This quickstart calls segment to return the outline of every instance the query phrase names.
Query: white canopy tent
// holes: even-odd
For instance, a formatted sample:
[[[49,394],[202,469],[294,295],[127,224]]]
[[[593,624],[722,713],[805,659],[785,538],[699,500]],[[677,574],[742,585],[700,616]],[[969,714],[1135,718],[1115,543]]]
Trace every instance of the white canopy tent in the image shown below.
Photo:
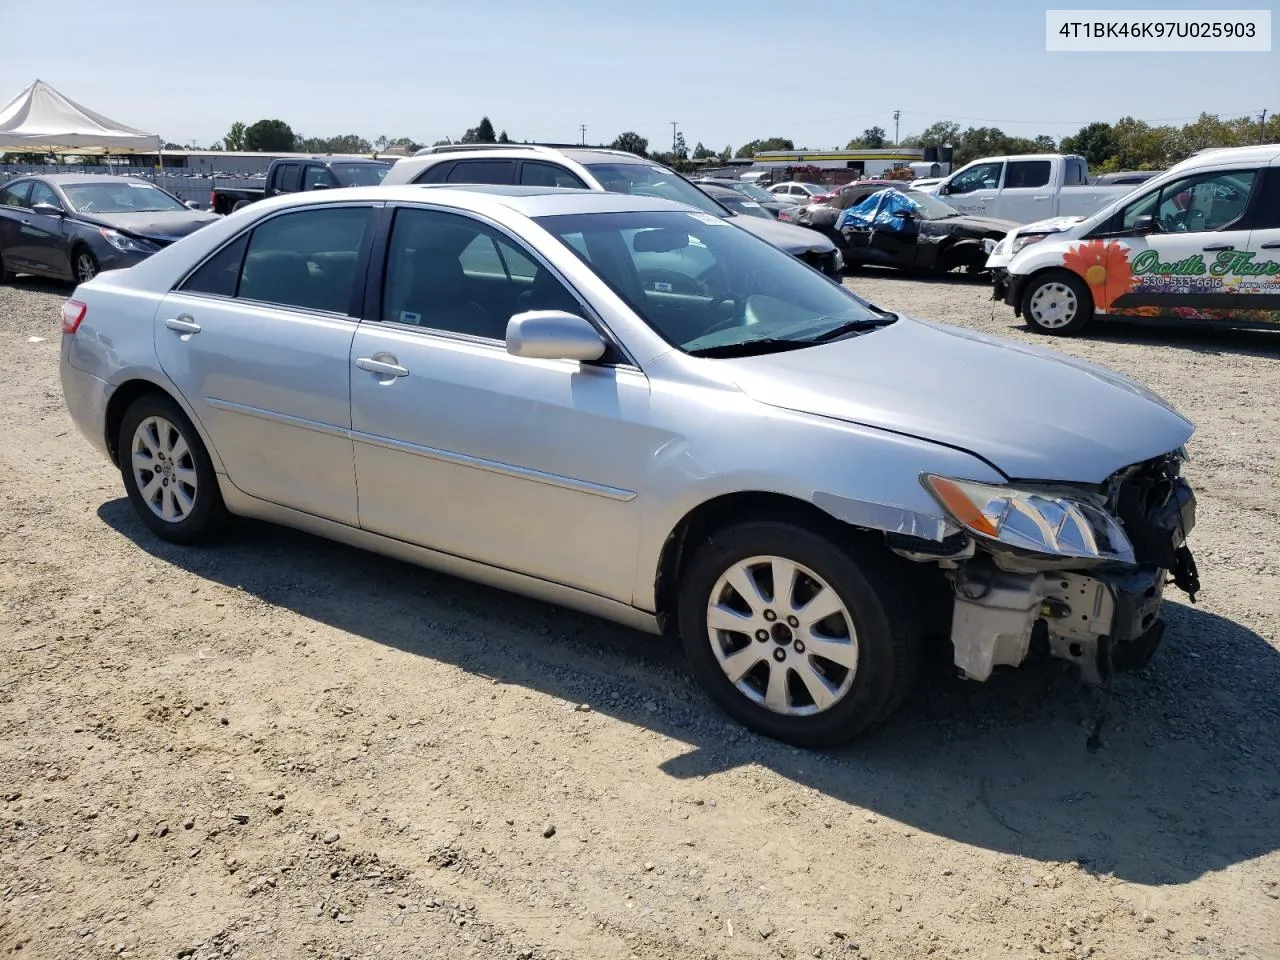
[[[72,101],[47,84],[38,79],[0,110],[0,152],[112,155],[123,154],[160,154],[163,144],[162,138],[121,124]]]

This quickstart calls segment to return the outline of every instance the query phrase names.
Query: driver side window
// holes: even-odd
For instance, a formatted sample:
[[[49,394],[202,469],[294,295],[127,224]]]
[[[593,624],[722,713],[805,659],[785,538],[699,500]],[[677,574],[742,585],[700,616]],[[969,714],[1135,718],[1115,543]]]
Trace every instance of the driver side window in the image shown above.
[[[1153,224],[1158,232],[1213,232],[1229,227],[1243,216],[1257,171],[1213,171],[1189,176],[1166,184],[1157,192],[1150,193],[1129,205],[1122,214],[1121,229],[1134,230],[1140,217],[1153,216]]]
[[[951,182],[948,192],[952,194],[962,194],[984,189],[995,189],[999,187],[1004,162],[992,162],[978,165],[957,175]]]
[[[61,209],[62,205],[54,191],[46,184],[38,181],[33,184],[27,206],[33,208],[38,204],[48,204]]]

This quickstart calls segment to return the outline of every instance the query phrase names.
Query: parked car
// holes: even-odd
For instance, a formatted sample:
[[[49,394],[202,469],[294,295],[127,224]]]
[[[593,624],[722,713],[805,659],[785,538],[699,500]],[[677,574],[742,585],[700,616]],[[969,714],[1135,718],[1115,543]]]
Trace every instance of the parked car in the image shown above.
[[[832,188],[824,185],[794,181],[789,181],[772,185],[768,189],[776,198],[794,203],[806,203],[824,200],[832,194]]]
[[[567,149],[536,145],[472,144],[429,147],[418,151],[415,156],[398,161],[382,182],[387,185],[406,183],[425,184],[462,183],[515,184],[596,190],[635,195],[662,197],[694,206],[711,215],[729,219],[733,224],[764,239],[832,277],[837,277],[844,265],[839,251],[832,240],[814,231],[768,219],[736,214],[671,169],[626,151],[598,148]]]
[[[1141,184],[1159,175],[1165,171],[1119,171],[1099,175],[1092,178],[1092,182],[1097,185],[1108,185],[1112,186]]]
[[[328,155],[305,158],[276,158],[268,167],[264,188],[234,187],[217,187],[216,180],[210,195],[210,209],[216,213],[225,215],[264,198],[288,193],[356,186],[371,186],[379,184],[392,165],[390,161]]]
[[[177,197],[147,181],[133,177],[84,174],[53,174],[15,177],[0,187],[0,283],[15,274],[29,274],[77,282],[89,280],[100,271],[132,266],[166,246],[217,219],[213,214],[197,211]]]
[[[795,205],[791,200],[780,200],[767,190],[751,182],[722,178],[701,178],[691,181],[700,186],[711,185],[735,191],[747,199],[753,201],[776,218],[780,218],[781,211],[792,209]]]
[[[1128,185],[1111,186],[1091,184],[1087,161],[1078,155],[1037,154],[986,158],[971,162],[934,185],[912,188],[937,195],[962,212],[991,216],[1021,224],[1056,216],[1089,215],[1134,189]]]
[[[842,250],[847,266],[870,264],[895,267],[908,270],[944,273],[959,269],[974,273],[984,271],[988,254],[983,240],[998,241],[1017,225],[1010,222],[964,214],[933,196],[886,187],[870,195],[841,214],[836,227],[845,240]]]
[[[943,178],[939,177],[928,177],[926,178],[918,178],[907,182],[911,189],[923,191],[927,188],[933,187],[937,184],[941,183]]]
[[[889,187],[908,189],[907,185],[901,182],[879,179],[870,179],[851,182],[834,189],[827,199],[793,205],[779,213],[778,217],[782,221],[818,230],[831,237],[842,247],[844,242],[835,225],[842,211],[859,203],[868,196],[882,189]]]
[[[1032,329],[1048,334],[1073,335],[1085,330],[1093,319],[1143,319],[1280,329],[1280,144],[1204,151],[1180,163],[1090,217],[1078,220],[1049,221],[1016,230],[997,245],[987,265],[994,271],[995,297],[1009,303]]]
[[[740,192],[708,183],[703,182],[697,184],[700,190],[707,195],[736,215],[758,217],[772,220],[776,218],[762,204],[750,199]]]
[[[1093,683],[1146,663],[1163,635],[1160,607],[1168,571],[1183,589],[1198,589],[1185,539],[1194,526],[1194,496],[1180,468],[1192,424],[1136,382],[1083,360],[882,310],[717,216],[660,198],[533,186],[377,187],[270,199],[224,219],[129,271],[103,273],[64,304],[61,376],[67,407],[81,433],[120,468],[126,493],[147,530],[183,545],[212,538],[231,514],[268,520],[683,639],[692,673],[723,710],[758,732],[809,747],[842,742],[888,716],[910,689],[924,637],[935,627],[950,637],[956,664],[977,681],[1026,657],[1034,637]]]

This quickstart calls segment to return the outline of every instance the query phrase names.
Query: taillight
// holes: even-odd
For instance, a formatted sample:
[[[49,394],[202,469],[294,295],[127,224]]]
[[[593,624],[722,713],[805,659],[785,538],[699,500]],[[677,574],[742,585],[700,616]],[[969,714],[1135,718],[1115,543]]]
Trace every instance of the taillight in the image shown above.
[[[87,311],[87,304],[76,300],[68,300],[63,304],[61,312],[62,322],[62,333],[71,335],[76,333]]]
[[[216,211],[216,191],[211,190],[210,196],[209,207],[210,211]]]

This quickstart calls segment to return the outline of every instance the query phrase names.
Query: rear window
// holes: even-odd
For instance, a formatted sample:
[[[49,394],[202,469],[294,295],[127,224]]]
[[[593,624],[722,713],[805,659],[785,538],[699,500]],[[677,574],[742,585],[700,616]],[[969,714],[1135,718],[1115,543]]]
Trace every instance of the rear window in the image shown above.
[[[1007,165],[1005,179],[1005,188],[1035,188],[1044,186],[1049,183],[1051,171],[1051,161],[1047,159],[1039,160],[1010,161]]]

